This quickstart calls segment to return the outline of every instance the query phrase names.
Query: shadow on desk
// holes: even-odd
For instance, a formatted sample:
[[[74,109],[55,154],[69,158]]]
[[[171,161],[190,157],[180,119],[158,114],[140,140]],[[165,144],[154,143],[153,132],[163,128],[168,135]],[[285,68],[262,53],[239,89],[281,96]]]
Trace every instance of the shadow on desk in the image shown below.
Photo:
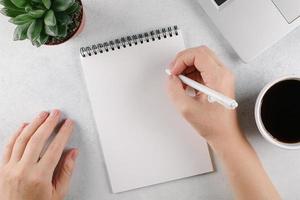
[[[259,131],[256,125],[254,112],[255,104],[258,93],[254,93],[244,97],[239,100],[238,115],[239,120],[241,128],[245,133],[248,136],[253,136],[255,133],[255,135],[260,132]]]

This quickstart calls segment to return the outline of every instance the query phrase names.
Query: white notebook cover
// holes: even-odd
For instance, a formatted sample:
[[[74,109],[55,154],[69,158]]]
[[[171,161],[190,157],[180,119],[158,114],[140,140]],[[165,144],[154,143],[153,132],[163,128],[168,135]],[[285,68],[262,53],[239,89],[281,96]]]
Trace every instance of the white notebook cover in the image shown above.
[[[102,147],[113,193],[120,192],[201,174],[213,171],[212,165],[206,141],[197,134],[175,109],[166,92],[166,78],[165,69],[178,52],[184,49],[184,43],[180,31],[177,36],[169,37],[140,44],[107,52],[82,58],[82,66]]]

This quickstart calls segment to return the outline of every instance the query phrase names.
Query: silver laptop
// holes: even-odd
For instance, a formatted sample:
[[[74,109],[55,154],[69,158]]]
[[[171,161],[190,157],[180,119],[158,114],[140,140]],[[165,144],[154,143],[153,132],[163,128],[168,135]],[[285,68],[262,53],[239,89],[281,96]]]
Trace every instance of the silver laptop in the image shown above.
[[[253,59],[269,47],[300,25],[300,0],[198,0],[202,7],[206,12],[243,61],[247,62]]]

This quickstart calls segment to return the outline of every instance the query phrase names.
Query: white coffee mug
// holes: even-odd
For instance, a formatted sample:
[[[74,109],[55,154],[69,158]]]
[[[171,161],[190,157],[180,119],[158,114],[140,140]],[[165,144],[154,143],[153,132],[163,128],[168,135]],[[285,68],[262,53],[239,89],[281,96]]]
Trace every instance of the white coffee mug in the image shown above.
[[[278,140],[271,135],[265,128],[261,118],[261,107],[263,98],[268,90],[274,85],[279,82],[286,80],[296,80],[300,81],[300,76],[292,75],[287,76],[281,77],[267,84],[262,90],[258,96],[256,101],[255,108],[255,120],[258,128],[263,137],[269,142],[279,147],[286,149],[300,149],[300,142],[296,143],[285,143]]]

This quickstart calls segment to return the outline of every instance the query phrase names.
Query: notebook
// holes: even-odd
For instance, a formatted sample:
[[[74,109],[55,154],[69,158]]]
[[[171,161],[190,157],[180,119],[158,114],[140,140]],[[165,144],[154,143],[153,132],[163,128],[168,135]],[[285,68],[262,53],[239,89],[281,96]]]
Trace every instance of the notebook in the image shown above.
[[[184,44],[181,31],[175,26],[155,30],[85,47],[80,48],[82,67],[97,127],[111,186],[112,192],[116,193],[197,175],[213,171],[212,165],[206,141],[196,133],[193,129],[180,115],[175,109],[167,94],[166,85],[167,76],[164,71],[168,65],[178,52],[184,49]]]

